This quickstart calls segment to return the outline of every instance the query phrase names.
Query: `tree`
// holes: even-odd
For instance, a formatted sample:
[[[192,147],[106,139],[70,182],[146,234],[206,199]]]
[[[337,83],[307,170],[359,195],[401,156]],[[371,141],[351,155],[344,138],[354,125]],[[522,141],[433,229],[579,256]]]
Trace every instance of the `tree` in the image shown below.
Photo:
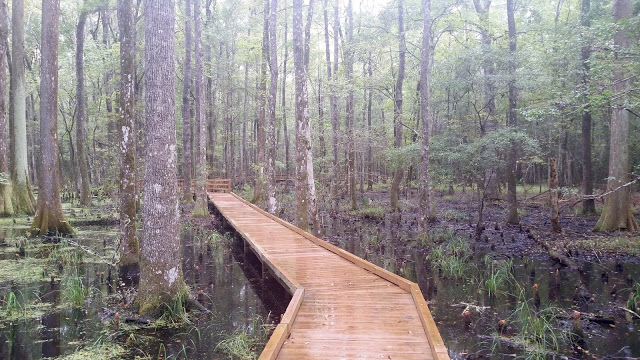
[[[76,29],[76,51],[75,55],[76,67],[76,98],[77,103],[76,136],[77,157],[80,171],[80,205],[85,206],[89,205],[91,201],[87,152],[85,143],[86,135],[87,108],[84,81],[84,35],[87,12],[84,8],[81,11]],[[86,6],[85,1],[82,6]]]
[[[309,218],[313,226],[313,231],[315,235],[318,235],[320,230],[320,224],[318,216],[317,198],[316,195],[314,170],[313,161],[313,152],[312,145],[311,126],[309,125],[303,128],[306,145],[305,163],[307,175],[307,188],[308,208]],[[308,74],[310,51],[310,31],[313,18],[314,0],[310,0],[308,5],[307,20],[304,32],[304,68],[305,78],[308,78]],[[308,100],[307,102],[307,119],[308,117]],[[308,95],[308,92],[304,92]]]
[[[593,176],[592,157],[591,132],[592,122],[590,106],[586,104],[581,116],[582,144],[582,194],[586,197],[593,195]],[[583,43],[581,49],[582,74],[581,79],[581,84],[584,88],[585,92],[589,82],[591,44],[587,39],[582,39]],[[580,18],[580,22],[584,33],[590,26],[591,21],[590,16],[590,0],[582,0]],[[596,214],[594,198],[587,198],[582,201],[582,212],[585,214]]]
[[[600,231],[610,231],[620,229],[625,229],[631,231],[639,231],[640,227],[631,209],[629,186],[623,186],[628,182],[629,164],[629,111],[628,106],[629,102],[630,82],[628,68],[630,64],[629,56],[632,41],[626,20],[633,16],[633,5],[631,0],[613,0],[613,16],[617,27],[614,37],[615,58],[613,74],[613,94],[615,98],[613,106],[613,115],[610,127],[609,174],[609,179],[607,185],[607,191],[612,192],[605,197],[605,203],[600,217],[593,230]]]
[[[269,32],[268,34],[270,8],[269,7],[269,1],[265,0],[264,9],[264,17],[262,43],[262,47],[259,77],[257,87],[259,100],[257,126],[256,132],[257,142],[256,176],[254,186],[254,193],[252,201],[255,204],[263,204],[266,197],[266,180],[265,176],[266,148],[266,134],[265,130],[266,116],[266,105],[267,89],[266,85],[267,79],[267,67],[269,55],[268,50]]]
[[[7,58],[5,55],[8,49],[8,43],[6,39],[8,38],[8,14],[7,5],[5,0],[1,0],[0,3],[0,173],[2,177],[0,180],[0,215],[12,215],[14,212],[12,200],[12,189],[10,180],[8,175],[9,173],[8,151],[7,142],[7,117],[5,97],[6,97],[6,76]]]
[[[294,0],[293,5],[293,16],[292,29],[295,81],[295,105],[296,127],[296,182],[295,186],[296,206],[295,215],[296,225],[303,229],[309,229],[309,218],[308,175],[307,150],[311,148],[310,140],[306,135],[309,129],[308,93],[307,92],[307,75],[304,64],[302,5],[302,0]]]
[[[58,24],[60,7],[59,0],[43,0],[42,4],[41,53],[40,112],[40,158],[39,189],[36,214],[30,230],[31,235],[66,234],[71,234],[72,230],[63,213],[60,198],[59,171],[59,155],[57,133],[58,96]]]
[[[268,110],[267,129],[266,133],[267,139],[267,161],[266,168],[267,200],[266,208],[268,212],[275,214],[276,208],[275,190],[276,192],[275,175],[276,142],[275,133],[276,111],[276,105],[278,81],[277,44],[276,38],[277,28],[277,0],[270,0],[270,14],[268,18],[269,42],[269,58],[270,80],[270,85],[268,97]]]
[[[432,56],[431,39],[431,0],[422,0],[422,25],[423,25],[421,45],[420,72],[420,106],[421,134],[421,160],[420,171],[419,220],[420,231],[423,235],[427,235],[430,212],[429,169],[429,146],[430,136],[429,95],[430,69]]]
[[[404,22],[404,0],[398,0],[398,51],[399,55],[398,70],[394,92],[394,148],[398,149],[402,147],[403,133],[403,108],[403,95],[402,93],[405,74],[405,58],[406,48]],[[399,166],[394,173],[390,193],[390,204],[392,211],[399,211],[399,190],[403,177],[405,169]]]
[[[509,74],[508,87],[508,102],[507,125],[515,128],[517,125],[517,98],[516,75],[517,38],[515,24],[515,9],[514,0],[507,0],[507,9],[509,48],[508,70]],[[512,142],[511,149],[507,155],[507,172],[506,176],[507,184],[507,199],[508,207],[506,221],[509,224],[518,224],[519,220],[516,187],[517,155],[517,145]]]
[[[193,160],[192,110],[190,96],[192,79],[191,66],[191,53],[192,49],[191,40],[192,36],[191,27],[191,0],[185,0],[185,55],[183,83],[182,104],[183,136],[183,184],[183,201],[191,203],[193,200],[193,196],[191,188]]]
[[[120,278],[129,279],[139,274],[139,258],[140,252],[138,238],[136,234],[137,193],[136,170],[136,160],[134,134],[136,134],[135,127],[135,70],[134,66],[135,54],[135,31],[133,15],[133,0],[118,0],[118,19],[120,47],[120,105],[119,124],[120,146],[119,150],[120,164],[120,250],[119,270]]]
[[[10,159],[13,202],[15,213],[34,214],[34,200],[29,179],[26,122],[26,90],[24,40],[25,36],[24,21],[24,0],[12,0],[12,39],[11,104],[13,116],[10,120]]]
[[[140,314],[151,314],[156,312],[162,303],[170,303],[177,295],[185,290],[181,262],[177,189],[177,169],[174,85],[175,72],[174,65],[174,34],[175,12],[173,0],[145,0],[144,5],[145,63],[145,154],[143,218],[143,237],[140,264],[140,284],[136,302]]]
[[[346,105],[347,150],[347,168],[349,179],[349,191],[351,202],[351,207],[354,211],[358,208],[355,179],[355,152],[353,128],[354,126],[354,91],[353,86],[349,86],[348,91]],[[347,47],[345,56],[346,58],[346,76],[348,84],[353,84],[353,78],[354,45],[353,40],[353,20],[352,1],[349,0],[347,7]]]
[[[202,29],[200,0],[193,0],[194,10],[194,23],[195,45],[194,49],[195,65],[195,107],[197,134],[197,141],[196,145],[198,149],[197,155],[196,172],[196,203],[192,215],[204,217],[209,216],[208,207],[208,200],[206,190],[207,175],[206,152],[206,123],[204,103],[204,79],[203,62],[202,39]]]

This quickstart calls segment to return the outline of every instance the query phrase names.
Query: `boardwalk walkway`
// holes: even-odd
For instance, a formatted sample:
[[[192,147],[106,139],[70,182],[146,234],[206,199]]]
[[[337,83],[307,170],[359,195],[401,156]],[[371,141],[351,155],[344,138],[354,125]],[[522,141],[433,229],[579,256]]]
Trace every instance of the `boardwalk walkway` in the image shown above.
[[[317,238],[286,222],[261,210],[232,193],[209,193],[210,199],[228,224],[232,226],[262,261],[289,290],[293,296],[287,310],[259,359],[450,359],[425,301],[417,285]]]

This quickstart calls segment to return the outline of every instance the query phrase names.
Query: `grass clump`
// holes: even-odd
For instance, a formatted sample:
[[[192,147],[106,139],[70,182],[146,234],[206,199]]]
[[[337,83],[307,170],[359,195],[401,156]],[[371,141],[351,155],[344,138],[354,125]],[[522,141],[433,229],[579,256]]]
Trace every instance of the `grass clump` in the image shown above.
[[[252,319],[251,324],[245,327],[241,327],[235,330],[232,334],[227,336],[215,346],[215,351],[219,351],[235,359],[246,360],[253,360],[258,358],[259,353],[266,343],[272,326],[265,324],[261,317],[257,316]]]
[[[497,260],[486,257],[485,260],[489,268],[487,274],[487,278],[484,282],[485,288],[490,298],[491,297],[495,297],[501,291],[505,284],[512,282],[513,278],[510,271],[513,266],[513,262],[511,259],[505,260]]]
[[[601,251],[609,253],[623,253],[632,256],[640,255],[640,236],[628,237],[624,236],[614,237],[604,239],[600,238],[594,239],[574,240],[572,246],[585,251]]]
[[[89,291],[82,281],[82,279],[76,274],[70,276],[64,277],[62,281],[62,294],[64,301],[74,307],[84,307],[86,299],[89,295]]]
[[[368,207],[364,207],[357,210],[350,210],[351,215],[358,217],[366,218],[371,219],[376,219],[378,220],[383,219],[386,212],[385,208],[380,206],[370,206]]]
[[[159,310],[163,311],[157,321],[159,323],[165,322],[170,324],[183,323],[188,323],[190,322],[188,318],[187,310],[185,305],[187,297],[190,295],[186,288],[182,291],[178,292],[170,303],[162,303]]]
[[[462,278],[468,266],[468,261],[471,254],[471,250],[465,237],[456,236],[448,230],[437,234],[443,238],[446,242],[445,242],[433,248],[428,258],[432,261],[437,268],[441,271],[444,276],[458,279]]]
[[[443,221],[453,221],[457,222],[464,221],[467,219],[467,214],[464,212],[457,210],[452,209],[448,209],[443,211],[440,215],[440,216]]]

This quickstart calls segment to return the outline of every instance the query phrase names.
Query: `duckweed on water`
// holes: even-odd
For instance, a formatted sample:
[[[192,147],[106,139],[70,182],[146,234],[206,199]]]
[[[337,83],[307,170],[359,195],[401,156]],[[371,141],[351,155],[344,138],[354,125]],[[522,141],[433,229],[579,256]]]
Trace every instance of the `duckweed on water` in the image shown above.
[[[43,276],[43,270],[48,261],[45,259],[27,258],[16,260],[0,260],[0,282],[15,281],[13,282],[25,284],[45,280]]]

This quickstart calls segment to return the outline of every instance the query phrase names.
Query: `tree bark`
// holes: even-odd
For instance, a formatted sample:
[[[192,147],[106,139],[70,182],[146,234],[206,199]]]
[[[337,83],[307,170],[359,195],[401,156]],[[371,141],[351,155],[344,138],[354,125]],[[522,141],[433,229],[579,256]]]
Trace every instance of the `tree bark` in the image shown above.
[[[398,149],[402,147],[403,133],[403,93],[402,95],[405,72],[405,57],[406,49],[404,23],[404,0],[398,0],[398,50],[399,54],[398,71],[394,93],[394,148]],[[392,211],[399,211],[399,193],[400,185],[402,181],[405,169],[398,166],[394,172],[394,176],[392,182],[390,192],[390,206]]]
[[[187,290],[183,278],[181,260],[177,187],[177,167],[174,86],[175,73],[174,64],[174,39],[175,7],[173,0],[144,0],[145,66],[145,132],[146,136],[144,181],[143,224],[143,236],[140,267],[141,271],[139,291],[136,300],[136,305],[140,314],[155,314],[162,303],[171,303],[178,294]]]
[[[616,50],[613,75],[613,96],[617,98],[613,105],[613,115],[610,127],[609,172],[609,180],[607,186],[608,191],[615,189],[628,182],[629,166],[629,110],[628,110],[630,83],[628,68],[630,64],[629,55],[631,48],[631,39],[626,21],[632,17],[633,5],[631,0],[613,0],[613,16],[618,27],[614,36],[614,46]],[[640,227],[631,209],[630,194],[629,187],[625,187],[606,196],[601,215],[594,229],[596,231],[610,231],[620,229],[632,231],[639,231]]]
[[[5,55],[8,50],[8,8],[5,0],[1,0],[0,3],[0,172],[3,178],[0,182],[0,215],[5,216],[12,215],[14,212],[12,200],[12,186],[9,178],[8,145],[6,101],[6,86],[7,78],[6,74],[7,62],[7,58]]]
[[[184,202],[193,203],[193,193],[191,188],[193,168],[193,131],[192,110],[190,98],[192,78],[193,79],[191,68],[192,36],[191,25],[191,0],[185,0],[185,56],[182,101],[183,139],[183,188],[183,192],[182,196]]]
[[[517,105],[516,68],[517,43],[515,23],[515,17],[514,0],[507,0],[507,10],[509,43],[509,54],[508,67],[509,71],[508,92],[508,104],[507,125],[514,129],[517,125],[517,115],[516,111]],[[519,220],[516,187],[517,149],[517,144],[512,142],[510,148],[511,148],[507,156],[507,172],[506,176],[507,182],[507,201],[508,207],[506,221],[509,224],[519,224]]]
[[[592,125],[591,112],[588,104],[582,112],[582,122],[581,126],[582,130],[582,182],[581,184],[583,196],[589,196],[593,194],[593,173],[592,160],[591,129]],[[591,46],[587,39],[582,39],[583,43],[581,50],[582,72],[581,83],[585,92],[589,84],[590,65],[589,61],[591,50]],[[583,30],[590,28],[591,23],[590,12],[590,0],[582,0],[580,19]],[[596,214],[595,199],[586,199],[582,201],[582,214]]]
[[[307,197],[309,202],[308,206],[309,218],[313,227],[313,232],[315,235],[319,235],[319,222],[315,184],[315,180],[313,162],[312,139],[311,132],[311,128],[309,124],[308,95],[308,91],[306,90],[307,84],[309,62],[310,46],[310,29],[313,18],[314,0],[310,0],[308,5],[307,20],[305,27],[304,55],[305,95],[307,95],[306,116],[307,125],[303,127],[306,146],[305,163],[307,174]]]
[[[294,0],[293,5],[293,23],[292,27],[293,37],[293,49],[295,78],[296,134],[296,183],[295,185],[296,205],[295,217],[297,226],[305,230],[309,229],[308,199],[308,176],[306,159],[307,149],[311,147],[305,135],[309,126],[308,97],[307,90],[306,75],[304,64],[304,59],[302,5],[302,0]]]
[[[331,113],[332,135],[333,164],[332,171],[331,195],[333,202],[333,212],[337,213],[339,209],[339,196],[338,191],[340,175],[339,156],[339,145],[338,141],[339,133],[338,100],[335,81],[332,82],[330,92],[330,107]],[[330,53],[328,37],[328,24],[325,24],[325,39],[327,48],[326,52],[328,79],[333,79],[337,76],[338,70],[339,41],[338,37],[339,31],[339,14],[337,2],[333,8],[333,46],[334,50],[333,71],[333,75],[331,72]]]
[[[258,89],[259,103],[257,129],[257,154],[256,175],[254,189],[254,196],[252,200],[253,204],[264,204],[266,196],[266,179],[265,175],[266,149],[266,134],[265,130],[266,116],[266,87],[267,77],[268,49],[269,29],[268,14],[270,13],[269,0],[264,0],[264,23],[263,28],[262,51],[260,66],[260,71],[258,83]]]
[[[59,158],[57,132],[58,94],[58,26],[60,5],[58,0],[42,0],[42,6],[41,53],[40,114],[40,132],[41,160],[39,182],[39,190],[36,214],[29,233],[33,235],[62,234],[71,234],[72,230],[63,213],[60,198],[59,169]]]
[[[120,277],[124,279],[136,278],[139,273],[139,259],[140,251],[138,238],[136,232],[137,194],[135,142],[135,67],[135,30],[133,14],[133,0],[118,0],[118,24],[120,32],[120,105],[119,129],[120,135],[120,243],[119,249],[120,253],[119,268]]]
[[[13,116],[10,120],[10,146],[9,153],[10,159],[13,202],[15,214],[34,214],[34,199],[29,178],[26,121],[26,92],[24,40],[25,36],[24,21],[24,0],[12,0],[12,38],[11,103]]]
[[[196,203],[193,212],[193,216],[209,217],[208,206],[208,199],[206,191],[207,175],[206,150],[206,134],[207,136],[204,100],[204,74],[202,42],[201,0],[193,0],[194,10],[194,27],[195,41],[194,46],[195,68],[195,109],[197,133],[196,145],[198,149],[196,163]]]
[[[429,164],[430,119],[429,106],[429,93],[430,69],[432,57],[431,40],[431,0],[422,0],[422,21],[423,29],[421,45],[420,78],[420,102],[421,138],[421,163],[420,168],[419,223],[420,233],[427,237],[430,217]]]
[[[561,232],[559,217],[558,188],[558,172],[556,164],[556,158],[552,156],[549,160],[549,183],[550,205],[550,216],[551,232],[555,232],[557,233]]]
[[[269,213],[275,214],[276,208],[276,203],[275,192],[276,190],[275,175],[276,142],[275,135],[276,107],[278,80],[277,43],[276,35],[277,33],[277,18],[278,4],[277,0],[270,0],[270,11],[268,19],[269,39],[269,55],[270,85],[268,99],[267,142],[267,162],[266,166],[267,188],[267,199],[266,208]]]
[[[284,54],[283,67],[281,104],[282,110],[282,117],[284,138],[285,158],[284,158],[286,177],[288,178],[290,174],[290,137],[288,129],[287,118],[286,93],[286,88],[287,66],[289,56],[288,45],[288,16],[287,12],[288,4],[285,8],[284,19],[285,17],[284,40]]]
[[[373,140],[372,127],[372,108],[373,92],[371,87],[368,92],[367,109],[367,131],[369,136],[371,140],[368,142],[367,149],[366,161],[367,165],[367,190],[370,191],[373,189],[373,161],[372,144]],[[369,54],[367,74],[372,85],[373,81],[371,51]]]
[[[90,206],[91,200],[87,151],[85,142],[86,136],[87,107],[84,86],[84,32],[87,14],[86,10],[81,11],[76,29],[76,52],[75,56],[76,68],[76,99],[77,105],[76,128],[76,139],[77,157],[80,174],[80,204],[83,206]]]
[[[348,86],[348,90],[346,106],[347,147],[347,170],[349,178],[349,191],[351,202],[351,206],[352,210],[357,210],[358,206],[357,199],[355,179],[355,152],[353,128],[354,128],[354,93],[353,86]],[[349,85],[353,85],[353,64],[354,58],[353,27],[353,21],[352,0],[349,0],[347,8],[347,41],[348,43],[346,51],[346,78]]]

